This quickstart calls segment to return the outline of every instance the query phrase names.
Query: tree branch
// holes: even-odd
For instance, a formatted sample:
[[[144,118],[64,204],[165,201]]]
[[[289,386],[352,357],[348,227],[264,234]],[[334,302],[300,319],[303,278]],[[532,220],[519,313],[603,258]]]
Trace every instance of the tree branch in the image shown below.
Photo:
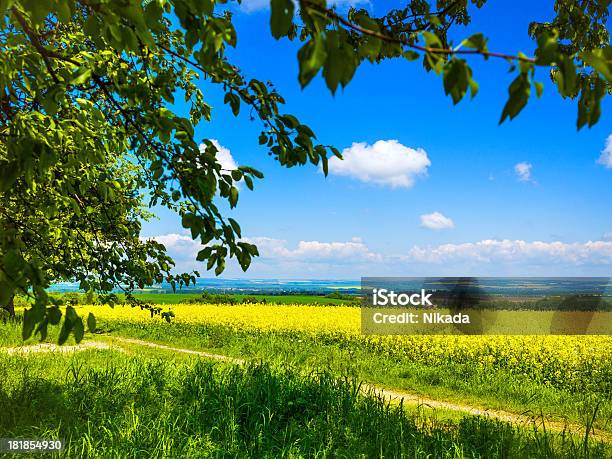
[[[399,44],[420,51],[432,54],[451,55],[480,55],[484,57],[494,57],[523,62],[535,63],[535,58],[500,53],[481,50],[468,50],[441,48],[436,48],[414,44],[404,39],[389,36],[373,30],[367,29],[351,22],[343,17],[337,14],[334,10],[325,8],[310,0],[300,0],[300,4],[317,12],[322,14],[333,21],[341,24],[350,29],[365,35],[371,36],[387,42]]]
[[[29,25],[22,14],[17,10],[18,9],[13,8],[11,10],[13,15],[19,23],[21,27],[28,37],[30,41],[34,47],[39,53],[42,57],[45,64],[51,76],[56,84],[60,82],[49,58],[49,54],[48,52],[41,42],[39,37]]]

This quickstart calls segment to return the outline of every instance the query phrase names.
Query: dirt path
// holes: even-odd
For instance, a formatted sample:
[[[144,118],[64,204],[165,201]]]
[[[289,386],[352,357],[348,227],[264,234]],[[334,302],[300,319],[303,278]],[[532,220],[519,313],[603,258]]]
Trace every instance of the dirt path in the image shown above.
[[[54,352],[67,353],[92,349],[110,349],[112,348],[108,343],[96,341],[87,341],[77,345],[60,345],[45,343],[34,345],[12,347],[10,348],[0,348],[1,351],[9,355],[21,354],[42,353]]]
[[[415,405],[434,409],[440,409],[460,412],[475,416],[479,415],[496,419],[525,427],[545,428],[550,431],[563,432],[585,435],[585,427],[580,425],[567,423],[548,419],[544,420],[538,416],[530,416],[499,410],[494,410],[462,404],[428,398],[406,392],[386,389],[379,386],[363,383],[360,390],[365,394],[374,394],[394,403],[401,403]],[[197,355],[206,358],[233,363],[241,365],[246,363],[246,360],[227,356],[188,349],[172,347],[142,340],[112,336],[113,340],[120,342],[177,352]],[[594,429],[589,436],[595,439],[604,441],[612,444],[612,435],[598,429]]]
[[[178,348],[142,340],[112,336],[112,340],[124,343],[132,344],[166,350],[174,352],[197,355],[205,358],[242,365],[246,363],[246,360],[230,357],[225,355],[208,353],[209,352],[198,351],[182,348]]]
[[[397,403],[401,402],[430,408],[435,410],[436,408],[465,413],[471,415],[489,417],[513,424],[529,428],[545,429],[549,431],[564,432],[585,436],[585,426],[547,419],[540,416],[531,416],[500,410],[496,410],[428,398],[409,393],[387,389],[364,383],[361,390],[365,393],[373,393],[384,398],[386,400]],[[608,443],[612,443],[612,434],[601,430],[593,428],[589,434],[590,438]]]
[[[567,432],[580,435],[585,435],[585,427],[580,425],[562,422],[535,416],[529,416],[501,410],[494,410],[468,405],[429,398],[407,392],[387,389],[375,385],[363,383],[361,387],[361,392],[367,395],[373,394],[393,403],[401,403],[415,405],[435,410],[440,409],[487,417],[522,426],[558,432]],[[172,352],[195,355],[208,359],[243,365],[247,360],[228,356],[189,349],[173,347],[143,340],[113,336],[108,336],[114,344],[98,341],[89,341],[73,346],[60,346],[53,344],[43,344],[6,348],[0,348],[0,350],[10,355],[47,352],[72,352],[91,349],[111,349],[122,352],[129,351],[122,347],[121,343],[160,349]],[[593,439],[612,444],[612,435],[597,428],[588,434]]]

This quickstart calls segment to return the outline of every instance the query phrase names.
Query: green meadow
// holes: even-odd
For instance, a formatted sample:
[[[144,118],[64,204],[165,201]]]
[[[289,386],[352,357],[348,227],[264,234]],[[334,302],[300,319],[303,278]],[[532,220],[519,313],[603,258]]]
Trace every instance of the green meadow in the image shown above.
[[[424,359],[403,357],[389,347],[388,352],[347,336],[314,334],[303,331],[260,331],[207,323],[204,317],[197,323],[105,319],[99,317],[96,333],[87,333],[79,351],[72,348],[74,341],[67,341],[67,352],[29,347],[40,344],[33,337],[22,343],[20,322],[0,323],[0,413],[0,438],[36,438],[61,439],[66,443],[60,457],[254,457],[297,457],[568,458],[608,458],[612,453],[612,405],[605,380],[598,384],[538,380],[535,372],[522,374],[504,366],[484,367],[469,361],[434,364]],[[391,399],[371,388],[379,387],[421,397],[425,401]],[[46,343],[55,343],[59,330],[51,327]],[[479,415],[455,408],[453,404],[478,408]],[[234,357],[242,362],[220,361],[218,356]],[[332,315],[336,307],[320,307]],[[517,418],[500,419],[500,412]],[[441,401],[447,405],[432,406],[433,401]],[[210,353],[207,357],[186,351]],[[144,343],[124,341],[136,338]]]

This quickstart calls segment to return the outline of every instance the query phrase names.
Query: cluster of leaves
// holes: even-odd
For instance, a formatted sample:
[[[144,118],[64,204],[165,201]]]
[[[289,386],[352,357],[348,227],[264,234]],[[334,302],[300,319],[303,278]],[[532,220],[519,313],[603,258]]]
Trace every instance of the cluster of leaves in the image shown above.
[[[328,87],[334,93],[340,84],[343,88],[351,81],[357,68],[365,61],[377,63],[385,59],[398,58],[413,61],[421,59],[424,68],[441,76],[445,93],[451,97],[455,105],[469,92],[473,98],[479,90],[466,56],[480,55],[485,59],[502,58],[509,62],[511,72],[518,73],[508,88],[509,96],[499,122],[514,118],[526,105],[534,89],[536,96],[541,96],[544,85],[534,79],[536,67],[548,67],[562,97],[579,97],[577,127],[591,126],[599,120],[601,100],[612,88],[612,48],[606,26],[611,0],[557,0],[555,4],[556,17],[551,23],[533,23],[528,31],[538,44],[533,58],[520,53],[508,55],[488,50],[486,37],[478,32],[455,45],[449,40],[448,33],[452,25],[465,25],[469,23],[468,2],[480,9],[485,0],[455,0],[437,1],[435,11],[427,0],[410,0],[405,8],[392,10],[382,17],[374,17],[367,10],[351,8],[347,15],[341,15],[323,0],[300,0],[298,19],[292,0],[273,0],[271,16],[271,32],[277,38],[299,39],[305,42],[298,53],[300,82],[304,87],[321,71]]]
[[[247,78],[225,57],[226,48],[235,46],[237,38],[230,13],[217,10],[214,0],[2,0],[0,35],[0,306],[18,292],[33,296],[33,306],[25,312],[24,338],[34,331],[45,337],[47,324],[57,324],[61,318],[60,304],[44,292],[52,281],[76,280],[84,291],[110,292],[115,289],[129,291],[166,280],[175,287],[192,282],[199,273],[171,275],[173,263],[162,244],[140,238],[141,221],[150,217],[146,206],[162,205],[180,214],[183,225],[203,247],[196,258],[218,274],[224,270],[226,257],[236,257],[243,269],[248,267],[258,248],[242,240],[241,228],[235,220],[223,216],[217,202],[225,200],[233,208],[239,200],[238,181],[253,189],[253,180],[264,177],[259,171],[245,166],[226,171],[220,163],[215,145],[209,140],[198,141],[194,134],[197,124],[211,120],[211,108],[205,100],[200,81],[219,89],[236,117],[245,108],[264,125],[259,141],[285,167],[321,162],[326,171],[328,153],[340,155],[337,150],[316,143],[315,134],[294,116],[280,112],[284,100],[270,84]],[[73,309],[66,309],[62,340],[72,331],[79,340],[85,327]],[[172,111],[175,97],[183,97],[190,109],[187,118]]]

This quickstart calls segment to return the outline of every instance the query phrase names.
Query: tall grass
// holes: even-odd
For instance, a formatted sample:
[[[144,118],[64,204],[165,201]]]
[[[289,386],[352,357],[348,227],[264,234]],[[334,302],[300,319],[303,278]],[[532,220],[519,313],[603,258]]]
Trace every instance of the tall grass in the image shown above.
[[[457,362],[451,358],[452,349],[448,349],[448,360],[439,364],[431,364],[426,354],[419,360],[386,350],[381,346],[372,346],[360,340],[340,335],[315,336],[297,331],[279,332],[244,330],[209,324],[155,323],[143,324],[124,321],[99,321],[103,330],[116,334],[193,349],[205,349],[242,358],[259,359],[281,366],[287,364],[298,366],[308,371],[326,369],[338,375],[348,374],[358,379],[385,386],[425,394],[431,397],[520,413],[537,414],[543,411],[546,416],[579,424],[586,424],[587,416],[599,405],[595,427],[611,431],[612,427],[612,399],[595,381],[602,380],[601,375],[587,376],[577,388],[550,384],[539,379],[537,373],[523,373],[512,368],[478,364],[470,360]],[[513,353],[521,353],[521,348],[508,349]]]
[[[344,457],[348,458],[369,457],[480,457],[484,458],[509,457],[607,457],[610,451],[589,442],[586,446],[568,436],[560,436],[542,432],[528,433],[504,423],[477,417],[468,417],[457,423],[442,423],[409,415],[399,406],[394,406],[375,396],[362,396],[354,379],[337,377],[326,372],[316,372],[306,376],[290,368],[280,370],[261,364],[242,367],[213,364],[203,361],[180,361],[118,355],[108,351],[89,351],[79,356],[0,356],[2,384],[0,390],[0,437],[34,437],[63,438],[67,443],[62,455],[68,457]]]

